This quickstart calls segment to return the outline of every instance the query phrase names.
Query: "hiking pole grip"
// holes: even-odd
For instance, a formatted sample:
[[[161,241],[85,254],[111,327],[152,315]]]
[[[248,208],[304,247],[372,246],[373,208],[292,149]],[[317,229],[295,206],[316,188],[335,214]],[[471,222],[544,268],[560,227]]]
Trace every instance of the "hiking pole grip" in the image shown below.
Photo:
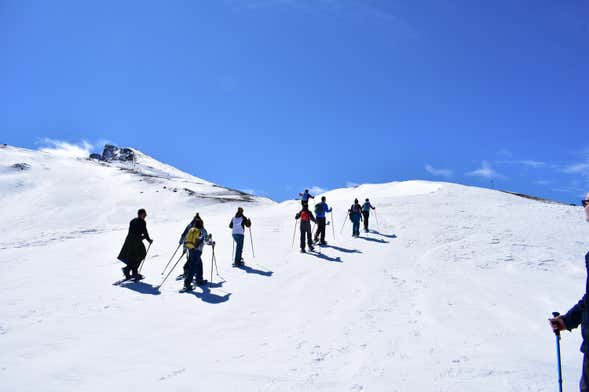
[[[556,341],[557,361],[558,375],[559,391],[562,392],[562,382],[563,384],[562,375],[561,355],[560,344],[560,332],[561,331],[558,330],[554,331],[554,332],[556,336]],[[552,312],[553,317],[556,318],[560,316],[560,312]]]
[[[560,315],[560,313],[558,312],[552,312],[553,319],[554,318],[558,318]],[[560,337],[560,332],[561,331],[557,330],[553,332],[559,337]]]

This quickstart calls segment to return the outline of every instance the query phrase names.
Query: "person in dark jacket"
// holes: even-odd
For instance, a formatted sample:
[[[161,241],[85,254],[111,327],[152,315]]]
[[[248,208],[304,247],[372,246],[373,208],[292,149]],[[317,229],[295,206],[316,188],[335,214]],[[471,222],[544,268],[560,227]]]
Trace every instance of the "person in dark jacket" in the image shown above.
[[[309,200],[310,198],[314,199],[314,196],[310,194],[308,189],[304,189],[306,190],[302,193],[299,193],[299,196],[301,196],[301,202],[302,206],[308,205]]]
[[[353,225],[353,236],[355,237],[359,237],[360,233],[360,222],[362,219],[362,213],[361,215],[362,208],[358,201],[358,199],[355,199],[354,203],[350,208],[348,212]]]
[[[370,209],[375,210],[375,207],[371,205],[371,204],[368,198],[367,198],[362,206],[362,217],[363,215],[364,228],[365,232],[369,232],[369,223]]]
[[[327,205],[325,196],[323,196],[320,203],[316,204],[315,208],[315,212],[317,225],[317,229],[314,238],[315,243],[319,242],[321,245],[325,245],[328,243],[325,241],[326,219],[326,214],[333,210]]]
[[[179,242],[180,245],[184,245],[183,248],[183,254],[187,253],[189,250],[185,245],[185,240],[186,236],[191,228],[196,227],[200,229],[205,243],[208,243],[209,239],[208,233],[204,227],[204,222],[200,216],[198,212],[197,212],[192,220],[186,227],[181,235]],[[189,260],[189,255],[186,262],[183,267],[183,269],[185,272],[188,268]],[[181,277],[185,277],[185,274],[182,274]]]
[[[309,249],[311,251],[315,250],[312,244],[312,238],[311,221],[316,223],[316,220],[306,204],[304,204],[300,212],[295,215],[295,219],[301,219],[300,226],[300,241],[301,253],[305,253],[305,239]]]
[[[251,220],[244,215],[244,211],[242,207],[239,207],[235,216],[231,220],[229,226],[232,230],[232,235],[234,240],[236,244],[236,248],[234,261],[233,266],[239,267],[245,265],[242,255],[245,236],[245,227],[251,227]]]
[[[138,217],[130,221],[128,233],[122,248],[119,254],[118,259],[127,265],[122,269],[126,279],[140,280],[144,277],[138,273],[138,269],[141,263],[146,256],[146,249],[143,243],[143,240],[147,240],[150,244],[154,241],[149,236],[145,221],[147,214],[143,208],[138,211]]]
[[[203,278],[203,271],[202,254],[205,242],[208,236],[204,230],[202,220],[196,220],[193,226],[189,229],[184,241],[185,248],[188,250],[188,259],[184,267],[184,286],[183,290],[188,291],[193,291],[192,281],[195,276],[196,281],[196,285],[201,286],[209,282]]]
[[[580,324],[583,341],[580,351],[584,354],[582,375],[580,383],[580,392],[589,392],[589,301],[589,251],[585,256],[585,264],[588,274],[586,280],[585,293],[578,303],[574,306],[564,315],[554,318],[549,319],[550,324],[554,332],[559,332],[565,330],[571,330],[577,328]],[[589,223],[589,193],[585,200],[581,200],[585,211],[585,218]]]

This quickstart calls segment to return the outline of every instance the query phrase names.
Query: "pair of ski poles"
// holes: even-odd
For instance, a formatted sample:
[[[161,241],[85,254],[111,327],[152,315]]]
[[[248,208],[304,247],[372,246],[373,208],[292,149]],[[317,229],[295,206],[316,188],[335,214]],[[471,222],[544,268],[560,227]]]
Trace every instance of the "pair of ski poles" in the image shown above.
[[[296,236],[296,231],[298,223],[298,219],[296,219],[293,233],[292,244],[291,246],[294,248],[294,244]],[[333,212],[331,212],[331,219],[332,231],[334,240],[335,242],[335,225],[333,217]],[[314,226],[312,231],[313,231],[315,226]]]

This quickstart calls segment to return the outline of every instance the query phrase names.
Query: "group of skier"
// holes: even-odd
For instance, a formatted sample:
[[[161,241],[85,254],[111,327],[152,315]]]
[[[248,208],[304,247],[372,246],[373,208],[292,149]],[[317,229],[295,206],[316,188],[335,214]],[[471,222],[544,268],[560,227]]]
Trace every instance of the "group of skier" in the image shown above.
[[[211,246],[214,252],[215,242],[205,228],[203,219],[198,212],[187,225],[181,234],[176,252],[182,247],[182,256],[187,255],[186,261],[183,267],[183,274],[179,277],[185,281],[182,291],[190,291],[194,289],[193,282],[199,287],[208,283],[203,274],[203,268],[202,255],[205,245]],[[139,281],[144,278],[140,273],[142,263],[148,252],[143,242],[145,240],[151,245],[153,241],[148,234],[145,220],[148,215],[144,209],[139,209],[136,218],[131,220],[127,237],[119,254],[118,259],[126,264],[122,269],[125,278],[117,283],[129,280]],[[314,198],[307,189],[301,195],[301,210],[295,215],[295,219],[300,221],[300,244],[301,252],[314,251],[314,245],[327,246],[326,238],[327,214],[333,211],[328,205],[324,195],[314,208],[315,215],[309,209],[309,200]],[[244,267],[243,252],[246,228],[251,228],[251,220],[245,216],[243,208],[239,207],[229,223],[234,243],[233,267]],[[349,218],[353,225],[353,236],[358,237],[360,221],[364,220],[364,228],[367,233],[369,229],[368,223],[370,211],[376,208],[370,204],[369,199],[361,206],[356,199],[348,211]],[[311,221],[318,226],[313,236]]]

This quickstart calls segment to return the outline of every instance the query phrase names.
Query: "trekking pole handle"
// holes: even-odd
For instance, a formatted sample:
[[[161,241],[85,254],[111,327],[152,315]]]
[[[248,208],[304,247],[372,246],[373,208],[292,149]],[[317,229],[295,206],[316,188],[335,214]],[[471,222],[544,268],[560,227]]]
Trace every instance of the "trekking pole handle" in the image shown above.
[[[560,315],[560,313],[558,312],[552,312],[552,316],[555,318],[559,317]],[[556,330],[558,331],[554,331],[555,335],[560,338],[560,331]]]

